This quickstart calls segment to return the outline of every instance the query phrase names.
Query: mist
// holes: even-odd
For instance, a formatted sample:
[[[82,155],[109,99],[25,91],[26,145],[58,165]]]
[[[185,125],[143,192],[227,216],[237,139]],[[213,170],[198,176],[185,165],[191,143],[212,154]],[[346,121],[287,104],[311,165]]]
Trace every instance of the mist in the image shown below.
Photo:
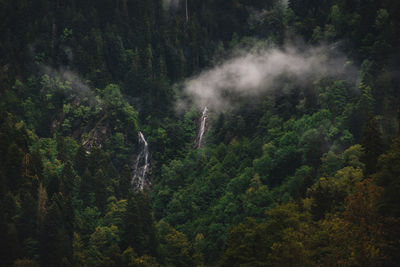
[[[163,0],[163,5],[165,9],[175,9],[179,6],[180,0]]]
[[[40,66],[41,73],[47,75],[52,79],[56,81],[59,81],[65,84],[64,89],[66,94],[74,95],[81,99],[86,99],[89,105],[93,106],[97,104],[97,100],[93,91],[89,87],[81,78],[78,74],[64,67],[60,67],[56,69],[44,64]]]
[[[183,84],[183,97],[177,104],[177,109],[182,110],[194,104],[200,109],[206,106],[211,110],[215,112],[223,112],[234,108],[234,104],[231,99],[236,96],[253,97],[258,97],[267,92],[271,92],[274,90],[281,90],[285,82],[290,81],[290,83],[301,86],[305,86],[322,77],[333,77],[341,79],[351,79],[357,75],[357,71],[348,63],[347,58],[333,47],[321,46],[286,45],[282,48],[271,47],[259,49],[241,50],[227,60],[187,80]]]

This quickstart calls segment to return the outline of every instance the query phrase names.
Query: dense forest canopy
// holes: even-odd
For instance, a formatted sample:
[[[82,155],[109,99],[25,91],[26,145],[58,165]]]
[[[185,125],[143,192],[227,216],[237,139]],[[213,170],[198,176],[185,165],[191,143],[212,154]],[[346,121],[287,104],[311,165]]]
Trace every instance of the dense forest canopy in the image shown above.
[[[0,266],[396,266],[400,260],[400,2],[394,0],[116,0],[0,0],[0,221]]]

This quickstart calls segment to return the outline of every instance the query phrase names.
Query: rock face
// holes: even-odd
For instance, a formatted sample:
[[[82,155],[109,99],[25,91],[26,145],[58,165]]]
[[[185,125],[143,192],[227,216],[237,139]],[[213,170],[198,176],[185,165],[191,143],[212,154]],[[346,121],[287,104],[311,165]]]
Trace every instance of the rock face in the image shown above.
[[[87,139],[82,144],[84,148],[88,151],[93,147],[96,146],[100,148],[102,147],[102,142],[105,138],[103,137],[106,135],[107,129],[106,127],[96,127],[91,130]]]
[[[102,144],[107,140],[108,136],[108,129],[107,131],[108,126],[100,123],[101,124],[96,125],[93,129],[89,131],[87,138],[83,140],[82,145],[85,149],[87,153],[89,153],[92,147],[97,147],[102,148]]]

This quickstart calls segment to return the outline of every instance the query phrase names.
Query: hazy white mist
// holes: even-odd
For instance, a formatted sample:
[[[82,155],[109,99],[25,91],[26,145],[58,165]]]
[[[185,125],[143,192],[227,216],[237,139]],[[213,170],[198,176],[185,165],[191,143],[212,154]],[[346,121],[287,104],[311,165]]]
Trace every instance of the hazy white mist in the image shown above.
[[[87,98],[89,105],[93,105],[97,104],[97,100],[94,93],[80,77],[75,73],[67,69],[62,67],[55,69],[49,66],[45,65],[40,65],[40,69],[42,73],[48,75],[52,79],[68,84],[64,89],[68,89],[65,93],[73,94],[77,96],[82,99]]]
[[[228,60],[189,79],[184,82],[184,100],[179,101],[177,105],[177,109],[186,109],[190,102],[201,109],[205,106],[216,112],[223,111],[232,108],[233,103],[231,103],[232,96],[252,96],[256,97],[263,93],[273,89],[278,89],[282,87],[282,77],[289,77],[290,81],[297,84],[302,85],[313,82],[316,79],[323,76],[347,76],[353,74],[345,73],[352,68],[346,67],[346,58],[332,49],[323,46],[315,47],[306,47],[298,48],[292,45],[280,49],[276,48],[263,49],[256,51],[242,51],[237,55]],[[335,53],[335,57],[328,56]]]
[[[163,5],[165,9],[170,9],[170,8],[174,9],[178,7],[180,2],[180,0],[163,0]]]

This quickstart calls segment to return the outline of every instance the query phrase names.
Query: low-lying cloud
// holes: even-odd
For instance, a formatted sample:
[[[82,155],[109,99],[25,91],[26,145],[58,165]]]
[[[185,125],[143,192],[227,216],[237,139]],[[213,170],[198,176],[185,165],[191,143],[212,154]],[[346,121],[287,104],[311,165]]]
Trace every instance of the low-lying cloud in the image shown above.
[[[179,4],[180,4],[180,0],[163,0],[163,5],[165,9],[174,9],[178,8]]]
[[[256,97],[266,92],[278,89],[282,87],[282,80],[289,79],[291,83],[299,85],[305,85],[314,81],[320,77],[338,77],[343,78],[354,75],[354,70],[346,64],[347,59],[332,48],[322,46],[316,47],[297,48],[293,45],[282,48],[271,48],[248,52],[242,51],[230,59],[185,81],[183,87],[183,100],[179,101],[178,105],[178,109],[184,109],[191,104],[195,104],[200,109],[206,106],[210,109],[216,112],[225,111],[233,107],[232,96]]]
[[[94,93],[82,79],[75,73],[63,67],[56,69],[46,65],[40,65],[40,69],[42,73],[47,75],[54,81],[59,81],[65,84],[64,89],[66,94],[72,94],[82,99],[86,99],[89,105],[93,105],[97,104],[97,100]]]

